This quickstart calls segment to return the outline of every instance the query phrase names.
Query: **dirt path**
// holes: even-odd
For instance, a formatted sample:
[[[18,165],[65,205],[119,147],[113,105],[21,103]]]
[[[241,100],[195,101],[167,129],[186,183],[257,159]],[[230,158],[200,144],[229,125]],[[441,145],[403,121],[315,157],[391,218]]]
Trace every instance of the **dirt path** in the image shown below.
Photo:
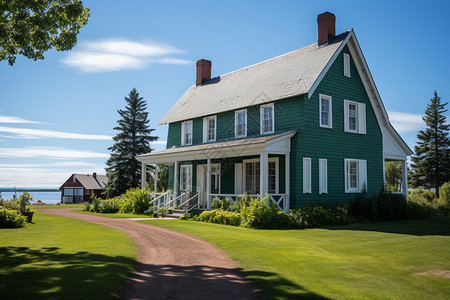
[[[140,223],[130,220],[109,218],[73,212],[66,209],[41,209],[40,212],[78,219],[114,228],[124,232],[132,238],[139,248],[138,257],[139,264],[136,271],[128,278],[125,290],[122,294],[122,299],[258,299],[262,296],[252,288],[248,282],[241,277],[236,269],[240,267],[238,263],[230,259],[224,251],[220,250],[211,244],[198,238],[185,234],[154,226]]]

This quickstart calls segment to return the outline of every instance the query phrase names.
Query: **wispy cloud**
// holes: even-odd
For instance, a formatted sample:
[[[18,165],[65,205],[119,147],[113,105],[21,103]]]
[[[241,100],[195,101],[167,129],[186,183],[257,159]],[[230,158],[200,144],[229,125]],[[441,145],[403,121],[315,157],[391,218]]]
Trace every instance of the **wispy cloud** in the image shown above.
[[[36,121],[29,120],[23,119],[19,117],[10,116],[0,115],[0,123],[5,123],[24,124],[44,124],[44,123]]]
[[[192,63],[188,60],[171,57],[169,55],[181,54],[183,51],[166,44],[160,44],[152,42],[139,42],[121,39],[107,39],[109,40],[94,41],[81,43],[80,50],[70,52],[67,57],[62,62],[83,72],[103,72],[145,68],[151,63],[174,64],[187,64]]]
[[[399,133],[404,133],[416,131],[424,127],[425,125],[422,119],[422,114],[417,114],[400,112],[396,112],[390,111],[388,113],[390,122]]]
[[[72,139],[95,140],[111,140],[111,136],[103,135],[82,134],[78,133],[72,133],[56,131],[24,128],[19,128],[0,126],[0,132],[8,133],[13,134],[17,137],[28,139],[43,138],[49,138]]]
[[[63,159],[97,158],[108,158],[110,154],[104,153],[93,152],[89,150],[74,150],[65,148],[53,147],[28,147],[26,148],[0,148],[0,157],[22,158],[43,157],[47,157],[57,159]]]

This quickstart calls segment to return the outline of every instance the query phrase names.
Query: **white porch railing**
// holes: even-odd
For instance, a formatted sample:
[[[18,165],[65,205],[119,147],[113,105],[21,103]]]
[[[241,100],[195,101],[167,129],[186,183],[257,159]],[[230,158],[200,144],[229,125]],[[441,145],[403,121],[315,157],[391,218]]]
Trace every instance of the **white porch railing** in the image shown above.
[[[288,203],[289,199],[287,194],[268,194],[270,200],[276,204],[280,210],[286,213],[288,212],[289,208]],[[212,200],[215,199],[221,199],[219,200],[226,199],[226,198],[230,199],[233,204],[241,197],[243,197],[243,194],[210,194],[208,199],[207,200],[209,203],[209,207],[211,207]],[[260,197],[260,195],[248,195],[251,197]]]
[[[169,201],[172,196],[170,190],[166,191],[168,192],[162,193],[152,193],[156,196],[148,203],[151,204],[153,203],[153,212],[155,212],[161,208],[164,207],[165,203]]]

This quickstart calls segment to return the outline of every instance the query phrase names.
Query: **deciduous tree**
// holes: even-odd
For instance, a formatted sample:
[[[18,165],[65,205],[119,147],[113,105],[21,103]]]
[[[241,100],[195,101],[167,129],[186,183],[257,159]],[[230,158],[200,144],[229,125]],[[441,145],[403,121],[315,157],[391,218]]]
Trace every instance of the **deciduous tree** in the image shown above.
[[[0,61],[7,60],[10,65],[14,64],[17,55],[22,55],[32,60],[44,59],[44,52],[54,47],[58,51],[64,51],[72,49],[77,44],[77,36],[81,27],[85,25],[89,17],[89,9],[83,7],[82,1],[74,0],[0,0]]]

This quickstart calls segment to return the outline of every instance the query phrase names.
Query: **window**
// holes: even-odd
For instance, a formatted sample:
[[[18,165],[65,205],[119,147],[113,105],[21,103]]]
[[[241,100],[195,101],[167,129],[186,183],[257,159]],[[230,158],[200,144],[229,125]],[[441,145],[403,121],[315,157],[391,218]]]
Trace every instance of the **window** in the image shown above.
[[[330,96],[320,94],[319,96],[320,106],[320,116],[319,114],[320,122],[320,127],[328,128],[332,128],[332,97]]]
[[[303,193],[311,193],[311,158],[304,157],[303,160]]]
[[[181,144],[184,145],[190,145],[192,144],[193,132],[193,120],[189,121],[182,122],[182,129]]]
[[[350,77],[350,55],[346,53],[343,54],[344,64],[344,76],[349,77]]]
[[[319,194],[327,194],[327,159],[319,159]]]
[[[269,161],[268,164],[268,192],[269,194],[273,194],[277,193],[276,182],[277,184],[277,165],[276,161]]]
[[[262,134],[273,133],[274,131],[274,104],[272,103],[273,104],[263,105],[260,108],[261,135]]]
[[[244,110],[236,111],[235,114],[235,137],[237,138],[242,137],[246,137],[247,135],[247,111],[245,108]]]
[[[191,189],[191,185],[192,175],[191,177],[192,171],[192,166],[190,165],[181,165],[180,168],[180,190],[183,191],[190,191]]]
[[[250,160],[244,160],[243,164],[244,168],[244,188],[246,193],[251,194],[260,194],[260,159],[252,159]],[[268,194],[278,194],[279,188],[279,177],[278,179],[279,173],[278,167],[279,161],[278,157],[269,157],[268,160]]]
[[[366,160],[345,159],[345,193],[357,193],[367,191],[367,175]]]
[[[216,122],[216,116],[211,116],[213,117],[207,117],[203,119],[203,143],[216,141],[216,127],[217,129]]]
[[[344,130],[345,132],[362,134],[366,134],[366,107],[364,103],[352,102],[353,101],[344,100]]]

